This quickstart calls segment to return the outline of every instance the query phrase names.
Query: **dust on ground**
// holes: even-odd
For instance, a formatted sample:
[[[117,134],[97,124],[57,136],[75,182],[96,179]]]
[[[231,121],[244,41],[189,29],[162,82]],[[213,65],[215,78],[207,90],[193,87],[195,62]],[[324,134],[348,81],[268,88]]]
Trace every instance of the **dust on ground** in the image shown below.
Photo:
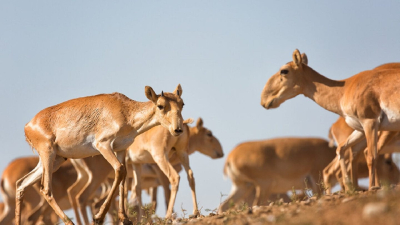
[[[308,197],[304,200],[300,201],[293,201],[289,203],[284,203],[280,201],[274,202],[267,206],[243,207],[241,209],[231,210],[222,214],[217,214],[213,212],[207,215],[203,215],[197,218],[187,219],[178,218],[173,221],[163,221],[163,223],[182,224],[215,224],[219,225],[242,224],[256,225],[260,224],[284,224],[307,225],[322,225],[329,224],[342,225],[375,224],[396,225],[400,224],[400,187],[388,187],[375,191],[369,191],[365,192],[361,191],[346,194],[337,192],[331,195],[324,195],[321,197]]]

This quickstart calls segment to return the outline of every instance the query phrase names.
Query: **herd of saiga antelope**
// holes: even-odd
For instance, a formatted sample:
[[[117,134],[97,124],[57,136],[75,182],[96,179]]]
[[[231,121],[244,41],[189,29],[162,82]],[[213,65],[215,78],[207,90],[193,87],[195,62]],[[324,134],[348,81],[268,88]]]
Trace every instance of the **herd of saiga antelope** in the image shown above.
[[[216,159],[224,156],[219,142],[204,125],[200,118],[194,127],[187,126],[193,119],[183,120],[181,113],[184,104],[181,98],[183,88],[179,85],[172,93],[156,94],[151,87],[145,86],[145,94],[150,102],[136,102],[119,93],[105,94],[74,99],[42,110],[25,126],[25,137],[30,146],[38,152],[40,158],[28,157],[14,160],[4,171],[1,182],[1,193],[4,200],[4,207],[0,220],[0,224],[10,224],[15,216],[15,224],[34,223],[39,220],[54,222],[54,212],[66,224],[73,224],[62,210],[73,207],[77,223],[81,224],[80,210],[85,224],[89,223],[85,207],[91,205],[94,223],[101,224],[110,208],[118,208],[118,219],[125,224],[132,224],[125,211],[128,182],[132,184],[130,203],[137,205],[136,222],[142,213],[141,189],[151,190],[154,208],[157,186],[163,186],[167,207],[166,219],[171,217],[180,179],[178,173],[183,165],[188,177],[193,199],[193,214],[198,214],[193,173],[189,165],[188,155],[197,151]],[[369,177],[369,189],[378,188],[383,182],[398,183],[400,172],[391,159],[390,153],[398,151],[400,124],[400,63],[390,63],[362,72],[344,80],[337,81],[328,79],[309,67],[306,55],[294,50],[293,61],[284,65],[267,82],[261,94],[261,104],[265,109],[277,108],[286,100],[302,94],[313,100],[322,107],[341,116],[332,126],[329,133],[332,142],[316,138],[282,138],[242,143],[232,150],[225,163],[224,172],[233,182],[231,194],[219,207],[220,214],[241,201],[246,201],[251,205],[265,204],[271,195],[286,192],[294,188],[301,189],[309,185],[314,193],[330,192],[332,185],[339,181],[343,189],[357,188],[357,177]],[[117,187],[119,187],[119,199],[117,207],[114,200]],[[317,186],[321,173],[323,178],[323,188]],[[338,145],[337,149],[333,147],[333,139]]]

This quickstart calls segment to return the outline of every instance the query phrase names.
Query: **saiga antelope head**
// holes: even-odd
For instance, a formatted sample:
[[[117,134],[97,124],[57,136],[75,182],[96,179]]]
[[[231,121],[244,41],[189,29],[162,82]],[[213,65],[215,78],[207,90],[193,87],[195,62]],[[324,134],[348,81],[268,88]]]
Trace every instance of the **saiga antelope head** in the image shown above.
[[[196,122],[196,126],[191,129],[191,135],[193,137],[193,141],[191,138],[190,142],[189,142],[191,146],[193,143],[195,149],[203,154],[208,156],[214,159],[223,157],[224,155],[221,144],[215,136],[213,136],[212,132],[203,126],[203,121],[200,117]],[[193,131],[194,134],[192,134]]]
[[[299,50],[296,49],[293,53],[293,61],[286,64],[282,66],[278,72],[271,77],[269,79],[265,85],[261,95],[261,104],[264,108],[269,109],[278,107],[285,101],[296,96],[301,93],[301,73],[303,72],[303,68],[307,65],[308,61],[307,57],[304,53],[300,54]]]
[[[182,90],[180,83],[172,93],[163,93],[163,92],[159,95],[155,94],[152,88],[148,86],[145,87],[145,93],[147,98],[154,103],[155,117],[160,124],[164,127],[168,129],[171,134],[175,136],[179,136],[183,131],[183,119],[181,113],[184,103],[182,99],[181,100]]]

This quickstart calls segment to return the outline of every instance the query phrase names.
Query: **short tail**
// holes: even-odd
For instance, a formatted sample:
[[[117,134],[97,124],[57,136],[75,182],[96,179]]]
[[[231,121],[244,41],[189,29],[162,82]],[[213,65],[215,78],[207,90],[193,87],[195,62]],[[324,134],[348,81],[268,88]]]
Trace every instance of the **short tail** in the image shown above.
[[[227,159],[224,165],[223,172],[225,181],[229,176],[228,171],[230,168],[229,169],[230,165],[230,164],[228,160],[229,159]]]
[[[330,128],[328,134],[329,143],[329,147],[333,148],[334,146],[335,148],[335,140],[332,133],[332,128]]]
[[[28,143],[31,148],[32,152],[33,150],[33,153],[35,148],[32,142],[28,137],[26,133],[27,133],[26,130],[26,125],[25,128],[25,139],[27,143]]]

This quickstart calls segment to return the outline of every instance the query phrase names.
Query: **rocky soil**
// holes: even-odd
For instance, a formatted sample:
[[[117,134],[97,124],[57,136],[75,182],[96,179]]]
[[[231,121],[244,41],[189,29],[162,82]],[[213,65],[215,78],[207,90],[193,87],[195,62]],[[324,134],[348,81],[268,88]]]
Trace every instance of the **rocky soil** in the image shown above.
[[[243,207],[220,214],[209,213],[209,215],[200,216],[199,218],[186,219],[178,218],[172,221],[160,220],[153,218],[151,222],[146,222],[146,224],[163,224],[167,223],[178,224],[238,224],[249,224],[253,225],[264,224],[285,224],[308,225],[322,225],[329,224],[342,225],[375,224],[396,225],[400,224],[400,187],[388,187],[377,191],[361,192],[355,192],[346,194],[342,193],[335,193],[331,195],[325,195],[319,198],[315,197],[308,197],[304,200],[287,203],[280,201],[274,202],[267,206]]]

